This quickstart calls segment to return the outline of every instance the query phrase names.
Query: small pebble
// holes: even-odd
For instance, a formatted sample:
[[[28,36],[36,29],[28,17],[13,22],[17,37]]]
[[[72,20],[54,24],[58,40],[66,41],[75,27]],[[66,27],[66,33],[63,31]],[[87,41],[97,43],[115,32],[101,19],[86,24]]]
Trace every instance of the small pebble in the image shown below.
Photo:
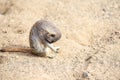
[[[88,77],[88,73],[87,72],[83,72],[82,76],[83,78],[87,78]]]
[[[2,31],[2,33],[7,33],[7,31]]]
[[[18,35],[19,34],[23,34],[25,32],[22,30],[17,30]]]

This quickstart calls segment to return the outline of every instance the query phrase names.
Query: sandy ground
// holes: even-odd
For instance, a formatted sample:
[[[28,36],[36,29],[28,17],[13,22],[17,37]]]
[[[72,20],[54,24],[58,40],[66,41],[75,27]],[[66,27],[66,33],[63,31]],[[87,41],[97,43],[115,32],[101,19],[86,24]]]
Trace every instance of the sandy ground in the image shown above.
[[[120,0],[0,0],[0,47],[8,46],[12,45],[29,46],[28,38],[30,29],[34,23],[38,20],[42,19],[46,19],[52,22],[60,29],[62,33],[62,38],[53,45],[57,46],[61,46],[60,51],[55,58],[51,59],[47,58],[43,58],[26,53],[15,53],[17,52],[12,53],[6,52],[7,53],[0,52],[0,80],[120,80]],[[53,55],[55,53],[50,53]]]

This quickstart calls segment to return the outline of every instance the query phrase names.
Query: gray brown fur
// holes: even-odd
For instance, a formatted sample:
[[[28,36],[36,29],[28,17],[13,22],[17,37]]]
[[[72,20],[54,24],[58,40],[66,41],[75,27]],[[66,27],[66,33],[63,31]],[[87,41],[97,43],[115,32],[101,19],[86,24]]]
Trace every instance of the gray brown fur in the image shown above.
[[[41,56],[46,56],[46,48],[48,47],[54,51],[55,52],[57,52],[58,48],[53,47],[51,44],[55,42],[61,38],[61,33],[59,29],[55,27],[56,26],[52,23],[48,21],[44,20],[40,20],[36,22],[31,29],[29,37],[30,47],[35,50],[32,52]]]

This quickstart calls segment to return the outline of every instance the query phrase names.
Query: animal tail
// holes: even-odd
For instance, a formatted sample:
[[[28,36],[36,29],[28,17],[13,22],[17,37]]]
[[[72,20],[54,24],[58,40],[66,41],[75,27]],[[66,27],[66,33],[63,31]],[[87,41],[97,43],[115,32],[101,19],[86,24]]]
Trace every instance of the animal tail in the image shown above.
[[[14,47],[3,47],[5,48],[1,48],[0,51],[1,52],[18,52],[29,53],[30,52],[31,54],[33,49],[31,48],[26,48]]]

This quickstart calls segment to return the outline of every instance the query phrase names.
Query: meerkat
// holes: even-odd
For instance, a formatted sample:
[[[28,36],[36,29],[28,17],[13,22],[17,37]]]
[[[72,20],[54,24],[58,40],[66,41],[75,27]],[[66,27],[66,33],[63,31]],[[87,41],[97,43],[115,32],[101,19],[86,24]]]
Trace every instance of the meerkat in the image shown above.
[[[24,53],[28,52],[33,53],[42,57],[45,57],[47,52],[47,48],[49,48],[56,53],[58,53],[59,47],[54,47],[52,43],[56,42],[57,41],[61,38],[61,33],[59,29],[55,27],[56,26],[52,23],[46,20],[40,20],[36,22],[32,27],[30,31],[29,38],[29,40],[30,48],[16,48],[8,47],[0,49],[0,51],[5,52],[26,52]]]

